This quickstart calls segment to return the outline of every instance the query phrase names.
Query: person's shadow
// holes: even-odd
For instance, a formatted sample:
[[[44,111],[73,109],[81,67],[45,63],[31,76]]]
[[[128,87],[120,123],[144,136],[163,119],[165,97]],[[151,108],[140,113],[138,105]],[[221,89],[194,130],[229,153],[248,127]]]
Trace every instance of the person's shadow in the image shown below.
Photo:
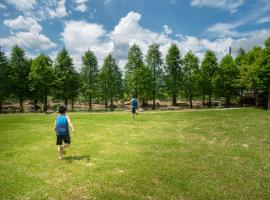
[[[85,160],[87,162],[91,161],[90,160],[90,156],[88,155],[83,155],[81,156],[72,156],[64,157],[63,159],[67,161],[68,163],[72,163],[72,161],[76,161]]]

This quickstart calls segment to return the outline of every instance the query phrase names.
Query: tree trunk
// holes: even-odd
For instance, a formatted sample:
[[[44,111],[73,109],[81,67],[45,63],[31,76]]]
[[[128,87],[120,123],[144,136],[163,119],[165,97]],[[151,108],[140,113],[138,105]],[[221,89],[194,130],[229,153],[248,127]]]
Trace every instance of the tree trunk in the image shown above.
[[[244,102],[243,93],[243,89],[241,89],[240,100],[240,107],[243,107],[243,100]]]
[[[258,92],[256,88],[254,91],[255,102],[255,106],[258,107],[259,107],[259,103]]]
[[[37,107],[38,100],[36,98],[34,101],[34,109],[36,113],[38,110],[38,105]]]
[[[67,108],[68,104],[68,99],[66,98],[65,97],[64,102],[64,103]]]
[[[2,96],[0,96],[0,113],[2,113],[2,104],[3,100]]]
[[[155,92],[154,90],[153,101],[152,110],[155,110],[156,108],[156,104],[155,106],[156,103]]]
[[[227,96],[226,99],[225,107],[229,107],[231,103],[230,102],[230,97]]]
[[[108,102],[106,98],[105,103],[105,107],[107,110],[108,106]]]
[[[177,101],[176,98],[176,94],[173,94],[172,101],[172,105],[175,106],[176,106]]]
[[[208,108],[211,108],[212,106],[212,100],[211,102],[212,96],[210,91],[208,98],[209,96],[208,103]]]
[[[190,90],[189,92],[189,99],[190,105],[189,106],[191,110],[193,108],[192,99],[192,94]]]
[[[89,98],[89,111],[92,111],[92,97],[90,93]]]
[[[110,103],[110,110],[113,111],[114,110],[113,99],[111,96]]]
[[[71,102],[71,108],[73,112],[74,110],[74,99],[72,97]]]
[[[23,96],[21,94],[19,98],[20,104],[20,111],[21,113],[24,112],[23,103]]]
[[[205,94],[203,94],[203,108],[205,105]]]
[[[44,112],[48,111],[47,110],[47,89],[45,90],[44,99]]]
[[[270,86],[268,86],[268,111],[270,111]]]
[[[256,106],[256,90],[254,88],[253,93],[253,105]]]

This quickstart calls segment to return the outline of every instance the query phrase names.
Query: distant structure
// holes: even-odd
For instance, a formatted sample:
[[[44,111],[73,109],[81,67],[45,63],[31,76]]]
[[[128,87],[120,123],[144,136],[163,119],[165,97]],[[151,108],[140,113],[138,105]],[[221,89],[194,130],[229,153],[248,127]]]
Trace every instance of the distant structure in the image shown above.
[[[229,48],[229,54],[231,57],[232,50],[231,45]]]

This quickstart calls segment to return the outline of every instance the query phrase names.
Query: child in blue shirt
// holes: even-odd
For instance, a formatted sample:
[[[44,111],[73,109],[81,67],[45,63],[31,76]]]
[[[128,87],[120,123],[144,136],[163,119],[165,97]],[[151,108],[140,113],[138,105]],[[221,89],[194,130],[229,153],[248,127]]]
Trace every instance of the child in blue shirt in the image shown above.
[[[133,119],[135,116],[136,113],[137,115],[138,107],[138,101],[135,95],[133,95],[133,97],[131,101],[129,102],[131,103],[132,111]]]
[[[64,149],[68,147],[70,144],[70,140],[69,129],[68,124],[71,128],[74,136],[75,136],[75,131],[72,123],[69,116],[66,115],[66,107],[64,106],[59,106],[58,113],[59,111],[59,115],[56,118],[55,122],[56,140],[56,145],[58,145],[58,156],[60,161],[62,159],[62,155],[66,153],[65,152]],[[64,141],[64,145],[63,143]]]

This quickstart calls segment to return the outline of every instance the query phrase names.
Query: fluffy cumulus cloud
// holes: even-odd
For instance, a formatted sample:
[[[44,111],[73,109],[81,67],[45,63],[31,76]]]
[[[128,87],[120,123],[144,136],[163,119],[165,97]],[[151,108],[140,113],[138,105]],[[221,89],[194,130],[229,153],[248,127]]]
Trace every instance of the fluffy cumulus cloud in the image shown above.
[[[147,53],[148,47],[151,43],[156,43],[160,44],[160,50],[162,53],[164,59],[170,46],[174,42],[180,49],[182,56],[190,50],[196,54],[201,60],[207,48],[214,51],[220,60],[227,53],[230,46],[232,46],[235,51],[241,47],[249,50],[251,48],[255,45],[262,45],[264,41],[270,34],[270,30],[259,30],[245,37],[237,38],[229,36],[219,38],[210,40],[211,39],[202,39],[192,36],[177,35],[176,39],[172,39],[164,30],[160,33],[154,32],[141,26],[140,24],[141,14],[132,11],[122,18],[112,31],[106,31],[101,25],[97,24],[89,23],[85,21],[70,21],[65,24],[64,32],[61,34],[66,47],[67,47],[74,59],[77,66],[81,66],[81,57],[86,50],[89,49],[93,51],[97,56],[99,60],[99,64],[102,64],[103,58],[112,52],[118,61],[121,68],[123,69],[124,64],[125,64],[129,47],[135,43],[139,45],[144,55]],[[79,30],[75,27],[80,27],[80,30]]]
[[[3,24],[10,28],[10,29],[17,30],[21,30],[19,29],[26,30],[32,32],[37,33],[41,32],[42,28],[37,22],[36,20],[31,17],[23,17],[21,15],[14,19],[8,19],[3,21]]]
[[[75,10],[82,12],[85,12],[87,9],[86,2],[89,0],[75,0],[76,5]]]
[[[99,60],[105,59],[104,58],[104,56],[108,54],[108,53],[112,51],[112,45],[110,41],[106,41],[106,34],[107,34],[103,27],[103,26],[93,23],[88,23],[84,21],[70,21],[65,23],[65,27],[63,32],[61,34],[62,38],[67,49],[69,50],[73,57],[76,65],[79,66],[81,65],[81,57],[86,50],[90,49],[95,52],[95,53]],[[79,29],[77,28],[80,27]]]
[[[3,24],[10,28],[12,30],[10,36],[4,38],[0,38],[0,46],[7,47],[5,48],[10,48],[16,44],[25,48],[28,48],[34,50],[47,50],[56,46],[56,44],[50,41],[50,39],[45,36],[46,35],[41,34],[42,28],[34,18],[28,17],[18,16],[17,18],[13,19],[8,19],[3,21]]]
[[[219,8],[228,10],[232,13],[236,12],[239,7],[244,4],[244,0],[191,0],[191,5],[193,6],[197,6],[204,7],[204,6],[208,7]]]
[[[68,15],[66,9],[65,4],[65,0],[60,0],[54,1],[56,0],[50,0],[49,2],[49,6],[46,7],[44,11],[45,13],[46,11],[49,15],[49,17],[54,18],[58,18],[63,17]]]
[[[20,10],[21,11],[26,11],[34,8],[35,4],[36,4],[36,0],[6,0],[7,3],[16,7],[16,9]]]
[[[56,44],[52,43],[49,38],[41,34],[29,32],[19,32],[14,35],[10,36],[6,38],[0,38],[0,45],[3,46],[10,48],[16,44],[24,48],[26,48],[34,50],[41,50],[39,49],[46,50],[56,46]]]

